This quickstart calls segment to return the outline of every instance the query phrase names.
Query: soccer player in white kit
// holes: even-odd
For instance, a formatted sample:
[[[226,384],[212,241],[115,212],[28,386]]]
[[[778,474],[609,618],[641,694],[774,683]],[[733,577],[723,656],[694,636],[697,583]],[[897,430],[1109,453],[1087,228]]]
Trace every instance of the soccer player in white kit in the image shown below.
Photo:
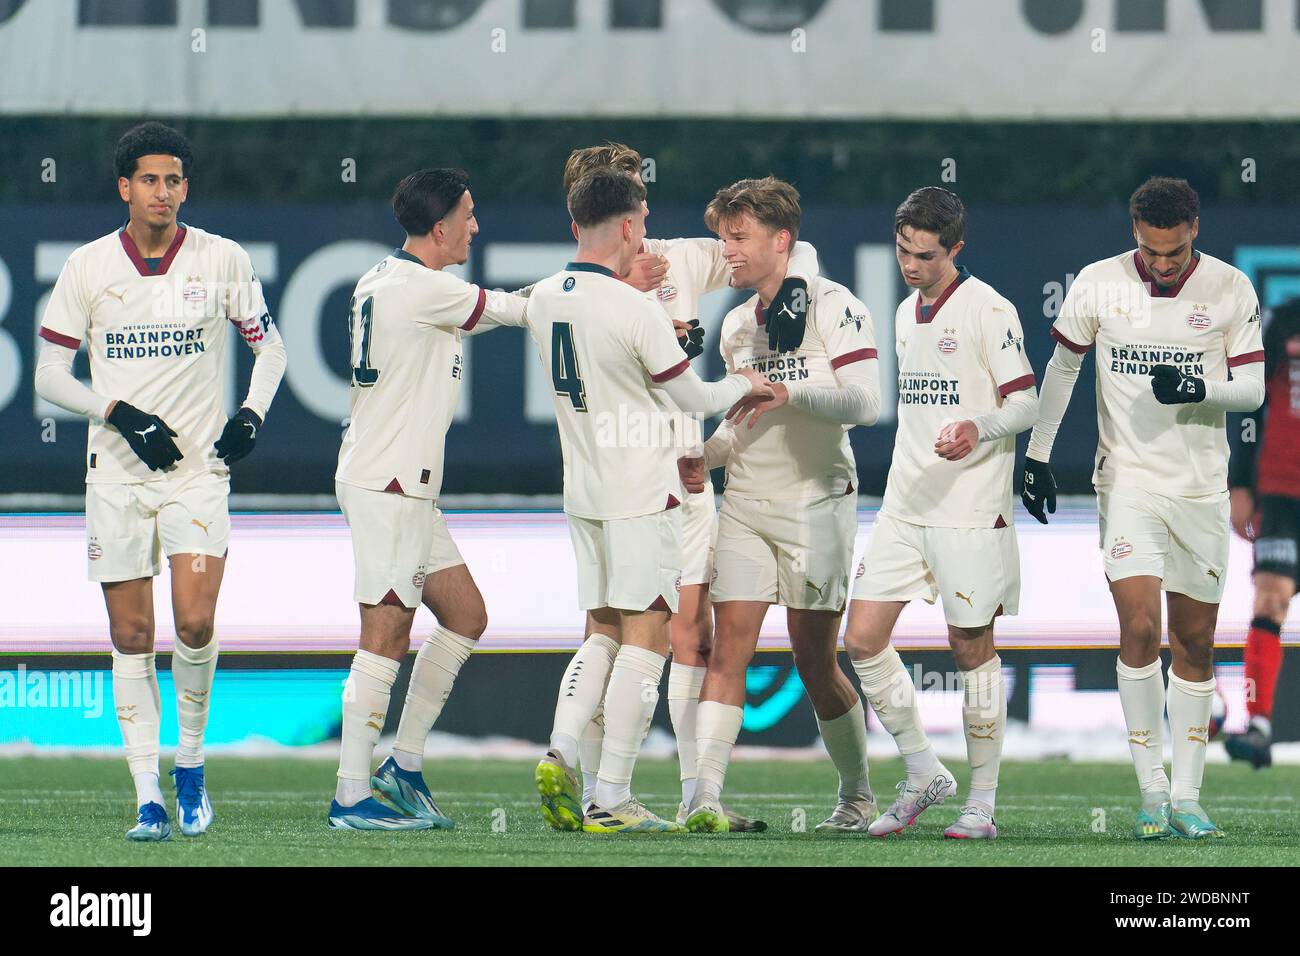
[[[163,553],[169,561],[176,642],[172,662],[180,736],[172,774],[176,788],[178,825],[185,836],[203,834],[214,818],[205,783],[203,742],[218,651],[213,622],[230,532],[228,508],[230,465],[249,454],[285,369],[285,348],[267,310],[248,255],[234,242],[177,221],[178,210],[187,197],[191,148],[182,134],[154,121],[129,130],[116,146],[119,197],[128,205],[129,221],[123,228],[76,249],[67,260],[51,294],[39,333],[45,341],[36,364],[35,389],[43,398],[89,419],[86,512],[89,578],[102,584],[110,626],[114,704],[136,792],[137,824],[126,833],[130,841],[151,842],[170,839],[172,829],[159,784],[160,698],[155,666],[153,584]],[[234,418],[224,417],[226,355],[231,325],[256,355],[247,396]],[[73,358],[84,339],[90,356],[91,386],[87,387],[72,375]]]
[[[445,271],[447,265],[465,263],[477,225],[466,173],[450,169],[425,169],[405,177],[392,197],[395,216],[406,233],[406,242],[359,279],[351,304],[351,418],[340,449],[336,493],[351,531],[356,569],[355,592],[361,615],[360,641],[343,694],[343,726],[337,789],[327,817],[331,828],[380,830],[450,828],[454,824],[438,809],[421,774],[425,741],[452,690],[455,678],[488,624],[483,599],[436,506],[443,475],[445,437],[456,408],[463,375],[462,336],[502,325],[521,325],[526,298],[480,288]],[[416,656],[392,755],[371,775],[371,760],[387,714],[392,687],[409,644],[415,610],[423,602],[439,622]]]
[[[706,474],[701,484],[682,487],[683,565],[678,613],[673,615],[670,627],[672,654],[668,680],[668,706],[677,742],[682,792],[677,821],[682,824],[694,791],[697,760],[695,741],[699,697],[712,638],[712,617],[709,596],[717,522],[713,487]],[[730,271],[719,240],[712,238],[660,240],[646,237],[626,279],[660,307],[677,328],[691,337],[683,346],[688,359],[703,353],[704,330],[699,323],[699,299],[706,294],[729,286]],[[593,799],[603,735],[603,712],[599,710],[583,732],[572,725],[576,715],[588,708],[590,698],[600,698],[619,647],[606,635],[596,630],[589,634],[566,668],[559,690],[552,746],[562,753],[572,748],[566,740],[581,732],[578,744],[583,782],[583,807]],[[564,168],[565,195],[582,176],[598,169],[613,169],[641,181],[641,153],[621,143],[609,143],[573,150]],[[818,274],[816,250],[807,242],[797,242],[790,258],[789,275],[794,281],[782,290],[791,295]],[[699,458],[703,441],[698,420],[688,417],[683,422],[685,452]],[[767,825],[727,810],[732,831],[762,831]]]
[[[1015,435],[1031,426],[1037,415],[1036,381],[1024,351],[1021,325],[1013,304],[954,261],[964,247],[965,209],[959,197],[944,188],[925,187],[910,194],[895,213],[896,255],[905,283],[914,290],[898,307],[894,323],[899,375],[898,425],[885,496],[857,576],[844,641],[867,700],[898,747],[907,771],[896,801],[873,823],[874,808],[861,802],[841,807],[843,818],[835,828],[883,836],[909,827],[921,812],[955,792],[955,780],[937,759],[921,725],[913,683],[889,639],[898,618],[909,600],[942,601],[949,641],[963,684],[963,725],[971,771],[970,796],[945,837],[991,839],[998,835],[993,815],[1006,718],[1006,701],[993,634],[996,615],[1017,613],[1020,579],[1012,506]]]
[[[551,380],[564,460],[564,502],[577,559],[579,604],[587,613],[588,635],[599,633],[618,647],[604,692],[604,734],[593,801],[582,808],[571,766],[578,742],[570,735],[567,755],[553,745],[534,772],[545,819],[555,829],[591,832],[683,832],[683,826],[657,817],[630,794],[633,766],[658,699],[658,687],[669,649],[669,618],[677,609],[683,558],[681,543],[681,429],[685,413],[717,413],[750,394],[769,394],[767,383],[753,372],[706,385],[696,376],[661,308],[623,280],[644,239],[645,189],[639,180],[615,169],[599,168],[580,178],[567,193],[579,244],[574,263],[533,287],[526,321]],[[600,704],[600,695],[585,699],[585,712],[575,712],[573,728],[584,728]]]
[[[1085,353],[1097,347],[1098,446],[1092,480],[1097,491],[1102,559],[1121,627],[1117,681],[1142,801],[1134,832],[1140,840],[1174,835],[1195,839],[1223,836],[1199,803],[1215,682],[1212,659],[1214,635],[1229,550],[1228,448],[1224,413],[1257,410],[1264,398],[1263,351],[1258,301],[1248,277],[1229,264],[1193,248],[1199,229],[1199,197],[1185,180],[1156,177],[1136,189],[1128,204],[1137,248],[1087,266],[1076,276],[1051,331],[1057,345],[1042,384],[1040,417],[1032,433],[1025,464],[1022,497],[1029,511],[1042,523],[1055,507],[1055,482],[1047,462]],[[1166,693],[1160,663],[1162,589],[1166,594],[1171,665]],[[1163,716],[1167,707],[1172,745],[1172,785],[1164,765]]]
[[[757,294],[724,317],[720,347],[728,370],[756,371],[772,382],[773,397],[741,401],[705,445],[705,457],[692,463],[697,472],[725,463],[727,479],[719,521],[712,592],[717,631],[702,689],[698,718],[698,778],[686,825],[692,832],[726,832],[730,825],[720,801],[728,763],[743,720],[745,677],[769,605],[784,605],[795,660],[846,793],[868,793],[864,711],[836,659],[839,624],[847,597],[856,530],[857,474],[847,430],[855,424],[872,425],[878,416],[880,397],[873,324],[865,306],[843,286],[820,277],[808,283],[805,322],[792,341],[769,335],[768,324],[777,314],[772,307],[786,278],[790,249],[798,235],[801,213],[798,194],[790,184],[771,177],[741,181],[720,190],[706,209],[705,222],[722,237],[734,287],[754,289]]]

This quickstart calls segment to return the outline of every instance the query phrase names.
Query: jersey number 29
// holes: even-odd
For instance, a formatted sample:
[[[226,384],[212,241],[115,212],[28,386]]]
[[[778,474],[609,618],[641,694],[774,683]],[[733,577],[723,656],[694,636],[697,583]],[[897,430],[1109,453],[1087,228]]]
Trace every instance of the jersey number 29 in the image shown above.
[[[575,411],[586,412],[585,389],[581,376],[573,341],[571,324],[566,322],[557,322],[552,324],[552,339],[551,372],[556,395],[567,395]]]
[[[361,387],[370,387],[376,384],[380,371],[370,366],[373,296],[367,296],[361,303],[359,311],[355,297],[351,300],[349,308],[349,335],[352,372],[352,384]]]

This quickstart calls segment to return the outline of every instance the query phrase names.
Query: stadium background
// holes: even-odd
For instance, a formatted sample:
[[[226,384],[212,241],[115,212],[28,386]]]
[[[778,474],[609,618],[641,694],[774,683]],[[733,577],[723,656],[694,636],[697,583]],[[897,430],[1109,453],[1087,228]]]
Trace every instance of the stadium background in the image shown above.
[[[1278,0],[1074,0],[968,3],[915,0],[390,0],[124,0],[0,0],[0,508],[0,744],[112,746],[119,742],[110,707],[86,707],[106,662],[98,592],[85,579],[80,511],[85,427],[33,398],[32,371],[42,304],[69,250],[121,224],[109,159],[117,136],[141,117],[169,120],[190,135],[197,153],[182,219],[237,240],[250,250],[289,349],[289,369],[254,455],[234,471],[232,508],[240,512],[217,625],[227,652],[215,694],[260,702],[253,722],[214,723],[214,742],[318,743],[332,734],[355,609],[349,607],[350,558],[332,497],[332,473],[347,406],[346,306],[355,277],[401,239],[386,204],[396,179],[421,165],[456,165],[470,170],[481,228],[464,275],[484,285],[513,288],[556,270],[567,258],[568,224],[558,179],[569,149],[607,139],[629,142],[646,156],[652,236],[703,235],[702,206],[720,184],[769,172],[794,182],[804,197],[803,237],[818,248],[824,273],[854,288],[872,310],[879,342],[891,342],[893,310],[903,291],[892,256],[892,209],[911,188],[934,183],[955,189],[970,209],[965,264],[1017,303],[1032,364],[1040,377],[1051,348],[1046,331],[1073,272],[1130,244],[1126,197],[1149,174],[1186,176],[1203,200],[1201,248],[1246,270],[1268,307],[1300,293],[1300,137],[1295,126],[1300,5]],[[448,438],[445,491],[455,530],[485,549],[463,545],[476,575],[500,587],[483,653],[466,669],[438,729],[452,734],[542,739],[561,667],[580,634],[563,569],[551,575],[560,594],[519,597],[534,558],[571,561],[556,508],[561,464],[547,390],[526,335],[505,329],[471,341],[463,402]],[[1004,661],[1014,677],[1010,716],[1068,740],[1114,724],[1113,610],[1094,576],[1095,514],[1087,491],[1096,438],[1092,373],[1082,376],[1053,461],[1063,492],[1080,496],[1047,532],[1019,523],[1027,550],[1025,585],[1064,609],[1045,626],[1023,611]],[[773,614],[753,671],[743,742],[806,746],[817,736]],[[1236,543],[1220,641],[1220,675],[1229,694],[1241,694],[1240,645],[1249,611],[1249,552]],[[893,422],[853,431],[866,533],[888,469]],[[934,615],[920,614],[904,635],[905,659],[923,677],[954,673]],[[1289,661],[1278,696],[1276,739],[1300,739],[1300,679]],[[711,332],[700,373],[717,375],[716,321],[740,296],[723,291],[705,298],[701,317]],[[930,721],[943,730],[957,692],[940,687],[927,694]],[[236,347],[230,401],[241,396],[252,356]],[[1007,82],[1008,63],[1062,85]],[[170,646],[167,602],[159,585],[159,646]],[[509,711],[491,705],[491,686],[516,688]],[[325,614],[312,606],[311,586],[329,590]],[[273,602],[284,620],[258,621]]]

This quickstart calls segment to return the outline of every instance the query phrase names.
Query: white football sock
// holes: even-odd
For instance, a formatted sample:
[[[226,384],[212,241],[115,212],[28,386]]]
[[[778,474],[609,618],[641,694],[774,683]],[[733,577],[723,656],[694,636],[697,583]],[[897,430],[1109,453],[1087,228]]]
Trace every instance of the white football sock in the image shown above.
[[[744,711],[742,707],[701,699],[698,710],[697,721],[698,771],[694,802],[720,801],[726,775],[734,746],[743,724]]]
[[[155,667],[155,653],[125,654],[113,649],[112,654],[112,685],[115,711],[122,734],[129,769],[135,782],[139,803],[162,802],[159,780],[159,756],[160,696]]]
[[[961,672],[963,684],[963,721],[970,771],[970,799],[987,805],[991,813],[995,804],[1001,755],[1005,734],[1007,705],[1002,677],[1000,657],[996,655],[990,660],[969,671]]]
[[[164,799],[161,789],[159,774],[150,772],[133,773],[133,782],[136,792],[137,806],[143,806],[148,803],[156,803],[165,806]]]
[[[1170,788],[1163,761],[1163,728],[1165,704],[1165,687],[1161,675],[1161,663],[1159,657],[1144,667],[1131,668],[1117,659],[1117,683],[1132,757],[1140,788],[1143,793],[1152,792],[1168,793]]]
[[[422,645],[414,663],[393,750],[394,759],[403,770],[417,772],[421,770],[427,736],[438,718],[449,696],[461,666],[468,660],[475,647],[475,641],[439,626]]]
[[[674,660],[669,667],[668,692],[668,705],[677,745],[683,797],[683,803],[688,806],[694,793],[698,762],[697,736],[699,697],[707,668],[682,664]]]
[[[648,649],[627,645],[620,648],[613,664],[605,697],[605,732],[594,802],[604,809],[613,809],[630,799],[633,768],[659,699],[658,689],[667,658]]]
[[[829,720],[817,719],[823,742],[839,774],[839,798],[850,799],[861,795],[874,800],[869,782],[865,712],[860,700],[855,700],[851,709],[839,717]]]
[[[1204,772],[1205,758],[1208,742],[1208,726],[1211,714],[1216,682],[1214,677],[1202,682],[1187,681],[1177,676],[1171,666],[1168,677],[1168,713],[1172,746],[1172,788],[1171,797],[1173,808],[1178,810],[1181,804],[1198,802]]]
[[[600,758],[604,737],[604,716],[602,703],[596,714],[588,724],[579,743],[581,770],[583,781],[583,808],[594,801],[596,784],[600,763]]]
[[[904,761],[909,781],[915,784],[925,784],[939,768],[938,760],[921,725],[913,682],[896,650],[891,646],[872,658],[852,661],[865,697],[883,726],[894,738],[900,754]]]
[[[370,780],[374,749],[381,735],[390,701],[391,690],[399,671],[399,662],[359,649],[354,658],[343,692],[343,714],[340,759],[336,799],[340,805],[351,806],[371,795]]]
[[[218,656],[218,642],[215,635],[206,646],[197,649],[189,647],[178,640],[172,657],[172,671],[175,688],[179,728],[179,737],[175,760],[175,767],[189,768],[202,766],[204,762],[203,741],[210,705],[210,697]]]
[[[603,634],[593,633],[587,638],[571,660],[560,685],[549,748],[559,754],[571,767],[579,763],[578,739],[582,736],[605,696],[606,688],[619,647],[617,640]]]

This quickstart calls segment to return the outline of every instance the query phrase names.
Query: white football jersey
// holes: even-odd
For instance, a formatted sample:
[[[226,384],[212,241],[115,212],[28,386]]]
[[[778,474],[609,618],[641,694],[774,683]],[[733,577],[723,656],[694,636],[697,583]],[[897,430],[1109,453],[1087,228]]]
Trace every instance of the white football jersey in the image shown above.
[[[664,313],[643,294],[600,265],[570,262],[562,271],[535,284],[528,302],[526,322],[552,384],[564,466],[564,509],[569,514],[588,519],[605,520],[652,514],[679,504],[682,491],[676,460],[683,454],[680,433],[683,414],[657,385],[685,372],[689,364]]]
[[[1198,252],[1176,286],[1164,291],[1155,285],[1135,250],[1085,266],[1070,288],[1051,333],[1059,342],[1080,354],[1097,347],[1097,405],[1099,440],[1092,482],[1099,488],[1130,486],[1167,494],[1198,496],[1220,492],[1227,488],[1228,448],[1225,413],[1196,404],[1162,405],[1154,397],[1150,372],[1155,364],[1171,364],[1191,375],[1213,381],[1226,381],[1232,368],[1264,359],[1257,297],[1248,277],[1227,262]]]
[[[178,435],[173,439],[183,456],[171,472],[152,471],[138,458],[116,428],[92,418],[88,430],[87,482],[134,482],[171,479],[192,472],[230,473],[212,449],[227,421],[224,409],[226,353],[231,323],[251,346],[278,341],[279,335],[266,308],[262,290],[246,252],[233,241],[181,223],[167,252],[154,263],[145,260],[124,229],[77,248],[68,258],[50,296],[39,334],[47,340],[72,349],[87,341],[93,391],[158,416]],[[251,409],[264,418],[266,408]]]
[[[704,294],[729,286],[730,270],[723,254],[722,244],[719,240],[706,238],[661,240],[647,238],[643,242],[644,251],[663,255],[668,261],[668,270],[660,287],[642,294],[662,308],[669,319],[686,322],[699,318],[699,300]],[[694,456],[702,455],[703,439],[700,418],[694,415],[687,415],[683,417],[682,442],[685,452]]]
[[[831,495],[844,495],[850,486],[856,486],[856,467],[848,436],[849,426],[820,419],[800,409],[785,405],[765,414],[754,428],[739,423],[726,468],[726,494],[747,498],[772,499],[813,499]],[[724,317],[720,347],[728,373],[750,366],[774,383],[805,383],[812,386],[836,387],[835,369],[850,363],[877,357],[872,320],[866,308],[846,287],[819,276],[809,281],[809,307],[804,340],[795,352],[771,353],[758,294]]]
[[[930,306],[921,306],[919,289],[899,304],[894,321],[899,374],[898,428],[881,512],[920,525],[961,528],[1002,528],[1013,520],[1012,481],[1015,453],[1015,436],[979,444],[961,461],[947,461],[936,454],[933,447],[944,425],[996,411],[1008,394],[1035,386],[1035,377],[1024,351],[1022,328],[1013,304],[962,267],[956,280]]]
[[[436,500],[443,477],[445,437],[457,406],[463,374],[462,335],[499,325],[521,325],[526,298],[481,288],[442,270],[432,270],[411,254],[398,248],[359,279],[352,299],[350,323],[351,413],[339,454],[336,480],[345,484]]]

